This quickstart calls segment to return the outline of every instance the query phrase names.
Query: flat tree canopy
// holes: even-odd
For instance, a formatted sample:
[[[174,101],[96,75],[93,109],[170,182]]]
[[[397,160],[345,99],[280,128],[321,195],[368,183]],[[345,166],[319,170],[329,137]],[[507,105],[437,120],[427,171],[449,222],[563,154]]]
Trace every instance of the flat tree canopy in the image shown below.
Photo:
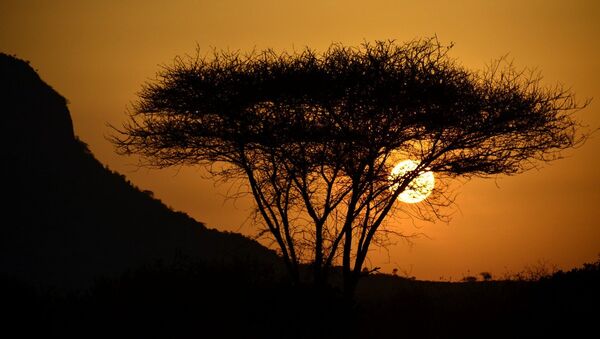
[[[387,216],[401,204],[396,198],[407,189],[416,189],[413,179],[425,171],[433,171],[437,179],[519,173],[532,167],[538,162],[559,158],[561,151],[579,145],[585,138],[572,114],[581,107],[567,89],[542,87],[537,73],[517,71],[509,64],[497,61],[484,71],[469,71],[447,55],[450,47],[441,46],[435,38],[402,43],[380,41],[355,48],[334,44],[321,55],[310,49],[290,54],[269,50],[243,55],[237,52],[215,52],[212,56],[176,59],[173,65],[164,67],[155,81],[145,84],[127,122],[113,140],[121,154],[141,154],[150,166],[164,167],[185,164],[210,166],[213,174],[228,178],[245,178],[263,225],[277,245],[294,279],[299,279],[298,265],[305,261],[313,264],[315,281],[323,284],[330,266],[342,263],[345,287],[351,293],[360,275],[370,245]],[[395,176],[389,174],[400,159],[412,159],[418,164],[414,170]],[[436,186],[431,201],[442,195],[443,186]]]

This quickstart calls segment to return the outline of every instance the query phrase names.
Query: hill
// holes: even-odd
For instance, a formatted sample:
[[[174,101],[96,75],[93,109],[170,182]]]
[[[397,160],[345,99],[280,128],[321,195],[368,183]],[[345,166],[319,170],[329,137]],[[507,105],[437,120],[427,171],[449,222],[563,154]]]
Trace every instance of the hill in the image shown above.
[[[0,230],[0,274],[42,287],[75,288],[88,287],[97,277],[116,277],[126,271],[161,262],[166,263],[184,260],[199,261],[212,265],[275,265],[278,261],[276,254],[254,241],[237,234],[220,232],[210,229],[183,213],[171,210],[149,192],[138,189],[122,175],[108,169],[95,158],[86,145],[75,136],[66,99],[42,80],[29,63],[5,54],[0,54],[0,93],[3,121],[1,128],[4,188],[3,221]]]

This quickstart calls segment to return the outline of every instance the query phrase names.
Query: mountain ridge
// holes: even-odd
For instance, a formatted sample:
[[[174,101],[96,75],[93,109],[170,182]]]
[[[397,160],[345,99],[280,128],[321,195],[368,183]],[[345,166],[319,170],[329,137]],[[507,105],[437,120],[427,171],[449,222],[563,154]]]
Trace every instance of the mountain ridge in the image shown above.
[[[126,271],[159,262],[170,262],[181,259],[223,265],[239,262],[275,265],[278,261],[277,255],[257,242],[238,234],[209,229],[184,213],[174,211],[152,196],[149,191],[142,191],[131,183],[125,176],[109,169],[97,160],[84,142],[75,135],[66,99],[44,82],[28,63],[13,56],[0,53],[0,95],[4,108],[4,125],[1,129],[6,146],[1,153],[6,162],[2,170],[5,179],[8,202],[4,204],[6,224],[0,227],[0,273],[37,285],[64,288],[86,288],[98,277],[116,276]]]

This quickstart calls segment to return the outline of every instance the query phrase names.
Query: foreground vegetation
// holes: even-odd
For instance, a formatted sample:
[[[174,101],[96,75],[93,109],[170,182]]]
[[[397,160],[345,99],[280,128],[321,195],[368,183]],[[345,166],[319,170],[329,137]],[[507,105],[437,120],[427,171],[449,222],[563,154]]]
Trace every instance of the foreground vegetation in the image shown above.
[[[24,336],[35,335],[66,337],[155,337],[176,338],[201,337],[266,338],[375,338],[541,337],[562,333],[567,337],[591,331],[596,333],[600,295],[600,260],[581,268],[566,272],[558,272],[535,281],[517,280],[466,282],[457,283],[416,281],[392,275],[376,274],[363,279],[354,302],[346,302],[337,288],[318,291],[302,286],[291,287],[274,268],[244,264],[222,267],[190,263],[160,264],[125,274],[117,279],[98,280],[91,290],[69,293],[37,289],[7,278],[2,279],[2,296],[6,325]]]

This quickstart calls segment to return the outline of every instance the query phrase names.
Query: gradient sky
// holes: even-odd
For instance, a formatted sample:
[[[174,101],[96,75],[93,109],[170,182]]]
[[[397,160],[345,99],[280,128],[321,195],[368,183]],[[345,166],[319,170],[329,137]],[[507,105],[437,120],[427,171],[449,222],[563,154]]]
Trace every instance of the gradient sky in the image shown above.
[[[194,53],[197,44],[205,52],[213,48],[245,51],[272,47],[280,51],[310,47],[322,51],[333,42],[354,45],[378,39],[409,40],[437,35],[441,43],[455,43],[451,56],[458,58],[467,68],[480,68],[494,59],[508,54],[518,67],[535,67],[542,71],[546,85],[563,84],[573,90],[581,100],[595,98],[587,109],[577,113],[577,117],[592,129],[600,127],[600,2],[596,1],[351,1],[313,0],[297,1],[148,1],[46,1],[4,0],[0,4],[0,51],[28,60],[45,81],[68,99],[76,134],[87,143],[100,161],[130,178],[138,187],[151,190],[169,206],[186,212],[209,227],[254,235],[255,229],[246,221],[251,205],[250,198],[234,202],[224,199],[229,186],[216,186],[197,168],[158,170],[136,169],[136,159],[118,156],[105,137],[111,132],[106,123],[118,126],[126,119],[125,112],[143,83],[153,78],[160,64],[170,63],[175,56]],[[401,240],[386,249],[373,249],[368,266],[379,266],[388,273],[395,268],[421,279],[459,279],[465,275],[488,271],[496,276],[518,271],[541,260],[568,269],[596,259],[600,251],[600,137],[597,132],[583,147],[565,153],[566,158],[518,176],[471,180],[458,188],[457,205],[447,211],[454,214],[450,223],[401,223],[397,227],[405,232],[422,232],[428,236],[414,239],[411,246]]]

